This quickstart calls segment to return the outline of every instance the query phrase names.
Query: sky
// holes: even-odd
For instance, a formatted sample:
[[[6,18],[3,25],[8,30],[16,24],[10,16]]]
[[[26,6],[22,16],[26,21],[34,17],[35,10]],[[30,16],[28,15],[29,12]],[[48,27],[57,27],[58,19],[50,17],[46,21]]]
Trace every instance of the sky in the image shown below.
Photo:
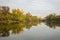
[[[33,15],[36,15],[44,17],[49,14],[51,13],[55,13],[59,15],[60,13],[60,0],[0,0],[0,5],[3,6],[9,6],[11,10],[12,9],[19,8],[20,9],[24,9],[22,10],[26,13],[29,12]]]

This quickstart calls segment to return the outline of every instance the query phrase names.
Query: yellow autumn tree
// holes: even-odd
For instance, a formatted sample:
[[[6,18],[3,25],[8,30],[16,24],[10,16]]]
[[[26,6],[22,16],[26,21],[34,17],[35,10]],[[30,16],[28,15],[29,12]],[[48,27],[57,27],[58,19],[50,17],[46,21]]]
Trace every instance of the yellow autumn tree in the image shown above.
[[[20,21],[24,21],[25,17],[23,10],[19,9],[13,9],[12,12],[13,17],[18,20]]]
[[[27,22],[32,21],[32,16],[30,12],[29,12],[27,13],[26,14],[26,20]]]

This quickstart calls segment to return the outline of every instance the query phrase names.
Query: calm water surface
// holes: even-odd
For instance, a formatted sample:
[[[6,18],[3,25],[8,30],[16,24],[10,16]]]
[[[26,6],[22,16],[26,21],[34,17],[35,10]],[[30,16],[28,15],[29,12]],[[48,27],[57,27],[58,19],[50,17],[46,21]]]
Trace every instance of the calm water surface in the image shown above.
[[[54,27],[52,28],[46,25],[44,23],[38,24],[39,25],[31,26],[31,25],[27,27],[23,27],[23,30],[22,29],[20,29],[20,32],[18,32],[17,33],[15,32],[13,34],[12,29],[14,31],[14,29],[11,28],[11,30],[9,32],[6,31],[7,34],[9,35],[3,35],[3,36],[1,36],[2,34],[1,30],[0,30],[0,40],[60,40],[60,27],[59,26],[56,26],[56,28]],[[6,28],[4,28],[5,30],[8,30]],[[12,25],[13,26],[13,25]],[[16,25],[15,25],[16,26]],[[3,29],[3,28],[2,28]],[[16,29],[15,30],[16,30]]]

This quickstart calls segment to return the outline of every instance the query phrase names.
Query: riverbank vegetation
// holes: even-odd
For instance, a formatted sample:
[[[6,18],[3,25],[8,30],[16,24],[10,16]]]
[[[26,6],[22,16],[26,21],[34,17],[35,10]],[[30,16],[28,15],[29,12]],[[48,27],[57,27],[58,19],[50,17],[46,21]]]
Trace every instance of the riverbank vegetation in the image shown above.
[[[21,9],[13,9],[11,12],[10,9],[8,6],[3,6],[1,7],[0,8],[0,36],[4,36],[2,37],[9,36],[10,35],[10,31],[13,33],[11,34],[15,34],[22,33],[24,30],[24,28],[29,29],[33,26],[37,26],[39,23],[39,26],[41,22],[45,23],[48,27],[56,29],[54,28],[59,27],[60,27],[60,15],[56,15],[56,13],[54,13],[50,14],[43,18],[45,19],[43,19],[40,17],[31,15],[31,13],[30,12],[26,13],[23,13],[25,12]]]
[[[41,17],[36,16],[32,16],[30,12],[26,13],[23,13],[25,12],[21,9],[13,9],[10,13],[10,10],[9,12],[10,8],[5,6],[2,6],[0,9],[0,22],[5,22],[3,23],[10,22],[8,23],[19,22],[25,22],[29,21],[30,22],[34,21],[39,22],[41,18]]]
[[[53,14],[49,14],[49,15],[45,17],[45,20],[48,22],[60,22],[60,15],[56,15],[54,12]]]
[[[15,22],[13,23],[24,22],[42,22],[40,21],[47,22],[60,22],[60,15],[56,15],[55,13],[50,14],[43,19],[40,17],[36,16],[32,16],[30,12],[26,13],[23,13],[25,12],[21,9],[12,9],[11,13],[10,10],[11,9],[7,6],[3,6],[1,7],[0,8],[0,24],[2,22],[3,23],[7,23],[7,22],[11,23]]]

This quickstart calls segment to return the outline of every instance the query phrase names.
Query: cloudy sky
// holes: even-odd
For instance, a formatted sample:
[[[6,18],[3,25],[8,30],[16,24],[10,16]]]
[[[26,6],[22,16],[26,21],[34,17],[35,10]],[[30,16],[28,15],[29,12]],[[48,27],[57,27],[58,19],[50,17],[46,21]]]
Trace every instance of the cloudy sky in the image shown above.
[[[60,0],[0,0],[0,4],[1,6],[4,5],[8,6],[12,9],[17,8],[23,9],[25,13],[26,12],[31,12],[32,15],[45,16],[49,14],[50,13],[54,13],[54,12],[58,14],[60,13]]]

